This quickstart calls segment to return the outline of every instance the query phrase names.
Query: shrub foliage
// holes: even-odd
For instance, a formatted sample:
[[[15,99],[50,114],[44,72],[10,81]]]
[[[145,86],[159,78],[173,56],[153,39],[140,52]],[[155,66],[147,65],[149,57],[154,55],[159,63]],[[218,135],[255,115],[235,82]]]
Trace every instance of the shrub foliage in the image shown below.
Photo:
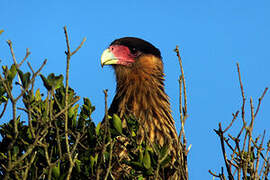
[[[179,158],[173,162],[169,155],[169,146],[161,146],[147,142],[138,143],[136,138],[139,124],[136,117],[131,116],[127,117],[127,128],[122,128],[122,120],[116,115],[108,116],[107,111],[107,91],[104,89],[105,101],[105,113],[103,122],[95,125],[91,117],[95,108],[88,98],[83,98],[83,103],[77,103],[81,99],[68,84],[69,74],[69,62],[71,58],[82,46],[85,40],[73,51],[71,51],[66,27],[64,27],[67,47],[66,56],[67,64],[65,79],[63,75],[56,75],[52,73],[45,77],[41,72],[47,61],[46,59],[36,72],[28,61],[29,72],[23,71],[20,67],[27,59],[30,54],[27,48],[25,57],[18,63],[16,60],[11,41],[7,41],[12,55],[13,63],[10,67],[3,65],[0,77],[0,105],[1,109],[0,120],[4,117],[11,118],[5,123],[0,126],[0,133],[2,137],[0,141],[0,179],[107,179],[167,179],[188,179],[187,158],[190,147],[187,148],[187,141],[185,136],[184,125],[187,118],[187,99],[185,81],[181,58],[177,46],[176,51],[180,64],[181,74],[179,78],[180,96],[180,111],[181,129],[179,135],[180,146],[178,154]],[[227,128],[223,129],[219,123],[219,129],[215,131],[220,140],[226,171],[222,166],[220,174],[209,170],[211,176],[221,179],[268,179],[270,164],[269,160],[270,142],[263,149],[265,132],[262,137],[253,138],[252,134],[255,118],[258,112],[262,100],[268,89],[266,88],[259,100],[258,106],[255,112],[252,101],[250,99],[251,116],[249,125],[245,117],[245,97],[238,66],[239,77],[243,101],[241,110],[243,125],[236,136],[232,136],[228,132],[240,112],[233,113],[233,119]],[[35,87],[36,80],[42,81],[44,86],[40,89]],[[10,102],[12,110],[7,110]],[[10,114],[4,116],[5,112]],[[227,156],[230,151],[230,157]],[[4,31],[0,30],[0,34]]]

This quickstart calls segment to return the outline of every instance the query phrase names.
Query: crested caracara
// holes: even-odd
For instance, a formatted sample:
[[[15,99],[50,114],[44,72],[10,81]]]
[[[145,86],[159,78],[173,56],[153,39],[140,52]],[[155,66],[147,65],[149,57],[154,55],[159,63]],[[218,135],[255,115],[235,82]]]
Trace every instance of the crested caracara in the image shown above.
[[[141,141],[147,139],[162,146],[165,144],[171,146],[171,154],[175,159],[178,142],[177,134],[174,121],[172,117],[169,100],[167,95],[164,90],[164,81],[163,64],[161,54],[159,50],[147,41],[138,38],[130,37],[124,37],[113,41],[110,45],[103,53],[101,57],[101,66],[110,65],[114,68],[117,83],[116,94],[108,111],[109,115],[117,114],[124,122],[124,115],[133,114],[139,121],[138,140]]]

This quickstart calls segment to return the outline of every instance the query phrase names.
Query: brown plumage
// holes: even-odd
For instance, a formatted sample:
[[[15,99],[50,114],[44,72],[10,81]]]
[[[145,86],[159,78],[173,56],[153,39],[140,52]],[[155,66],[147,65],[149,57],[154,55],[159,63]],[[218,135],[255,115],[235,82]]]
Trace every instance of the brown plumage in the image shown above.
[[[148,138],[153,143],[157,143],[162,146],[165,145],[170,145],[171,155],[175,159],[177,155],[178,139],[174,121],[171,114],[169,99],[164,90],[164,78],[162,57],[159,50],[151,44],[141,39],[129,37],[121,38],[116,40],[111,43],[108,49],[103,52],[101,60],[102,65],[112,65],[115,71],[116,81],[117,82],[116,93],[108,112],[110,115],[117,114],[125,122],[124,115],[133,114],[139,121],[139,129],[138,136],[139,142]]]

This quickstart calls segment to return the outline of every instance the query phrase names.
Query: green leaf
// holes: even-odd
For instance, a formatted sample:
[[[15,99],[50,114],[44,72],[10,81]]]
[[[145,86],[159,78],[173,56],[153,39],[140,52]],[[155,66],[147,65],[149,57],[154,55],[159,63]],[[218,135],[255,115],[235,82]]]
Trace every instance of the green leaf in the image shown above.
[[[100,121],[97,125],[95,131],[96,129],[96,135],[98,136],[100,132],[101,123]]]
[[[169,147],[168,145],[165,145],[161,148],[160,153],[160,159],[162,159],[166,156],[168,155]]]
[[[9,99],[5,96],[1,96],[0,99],[0,104],[7,101]]]
[[[17,72],[15,64],[13,64],[8,72],[7,80],[8,80],[10,84],[14,78],[15,77]]]
[[[48,75],[47,80],[51,87],[53,87],[53,89],[57,89],[61,87],[63,79],[64,78],[63,75],[55,76],[54,73],[52,73]]]
[[[151,160],[149,152],[146,150],[145,151],[143,159],[143,164],[146,169],[152,168],[151,167]]]
[[[23,87],[26,88],[27,88],[27,87],[30,82],[30,76],[31,76],[30,72],[28,72],[24,74],[21,70],[17,69],[19,76],[22,82]]]
[[[0,160],[2,158],[7,159],[7,157],[4,153],[0,152]]]
[[[122,122],[120,118],[115,114],[113,114],[113,125],[117,131],[121,134],[122,134]]]
[[[13,149],[13,154],[16,155],[19,153],[19,147],[18,146],[14,146]]]
[[[64,79],[63,75],[55,76],[54,73],[51,73],[51,75],[50,73],[46,79],[43,75],[40,75],[40,76],[42,79],[44,85],[48,91],[53,90],[51,89],[55,89],[55,90],[59,88],[63,85],[63,79]]]
[[[95,109],[95,106],[92,106],[91,101],[90,102],[89,98],[83,98],[84,102],[83,108],[84,108],[86,112],[84,112],[88,115],[86,116],[90,116]]]
[[[59,178],[60,174],[60,163],[59,161],[56,167],[55,165],[52,169],[52,173],[55,178]]]
[[[36,91],[35,96],[35,100],[37,101],[41,101],[42,100],[41,97],[40,90],[39,87]]]
[[[131,130],[131,136],[134,137],[136,136],[136,134],[132,128]]]
[[[73,127],[76,127],[77,125],[77,118],[78,112],[79,104],[76,104],[73,108],[72,122]]]
[[[27,135],[30,140],[33,138],[31,132],[29,128],[27,130]]]
[[[24,73],[19,69],[17,69],[20,79],[24,79],[23,78]]]
[[[23,83],[24,88],[28,88],[27,87],[30,82],[30,76],[31,76],[30,72],[26,72],[28,73],[25,73],[22,81]]]
[[[168,156],[160,163],[160,167],[166,167],[169,163],[170,161],[171,163],[171,159],[172,160],[170,156]]]
[[[84,102],[85,105],[90,108],[92,106],[90,101],[89,98],[83,98]]]
[[[61,87],[63,83],[63,77],[64,79],[63,75],[55,76],[54,73],[51,73],[47,78],[48,82],[55,90]]]
[[[49,92],[52,88],[48,82],[47,78],[45,78],[41,73],[40,76],[46,89],[47,89]]]
[[[81,172],[81,167],[80,169],[81,163],[81,161],[77,159],[75,161],[76,168],[79,173]]]
[[[91,171],[93,175],[94,165],[97,164],[98,154],[96,154],[94,158],[91,154],[90,159],[90,161]]]
[[[139,161],[142,162],[143,162],[143,152],[140,148],[139,157]]]
[[[6,66],[2,66],[3,71],[6,72],[8,67]]]

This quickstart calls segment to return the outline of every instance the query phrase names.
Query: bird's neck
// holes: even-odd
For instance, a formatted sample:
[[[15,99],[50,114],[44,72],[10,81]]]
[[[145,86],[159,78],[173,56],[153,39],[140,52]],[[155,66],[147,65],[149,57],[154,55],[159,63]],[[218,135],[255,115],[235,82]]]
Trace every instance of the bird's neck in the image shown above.
[[[126,72],[122,70],[120,74],[116,74],[117,85],[116,94],[116,98],[120,100],[123,105],[121,111],[126,112],[126,110],[133,112],[135,116],[140,116],[140,111],[154,110],[157,108],[166,108],[170,110],[169,104],[168,97],[164,91],[164,82],[163,84],[164,79],[163,74],[150,74],[142,70],[133,71],[129,74],[125,74]],[[164,103],[163,105],[157,105],[157,101]],[[120,113],[121,117],[124,114]]]
[[[120,74],[116,73],[117,87],[116,94],[113,101],[109,111],[110,114],[116,113],[122,118],[129,113],[133,115],[140,121],[140,125],[144,128],[139,134],[147,133],[149,138],[154,142],[157,138],[160,144],[164,144],[166,140],[164,136],[173,137],[177,140],[177,135],[174,124],[174,121],[171,115],[170,103],[167,95],[164,90],[164,78],[162,72],[155,74],[151,74],[144,71],[140,69],[134,70],[129,74],[124,74],[129,72],[122,69]]]

